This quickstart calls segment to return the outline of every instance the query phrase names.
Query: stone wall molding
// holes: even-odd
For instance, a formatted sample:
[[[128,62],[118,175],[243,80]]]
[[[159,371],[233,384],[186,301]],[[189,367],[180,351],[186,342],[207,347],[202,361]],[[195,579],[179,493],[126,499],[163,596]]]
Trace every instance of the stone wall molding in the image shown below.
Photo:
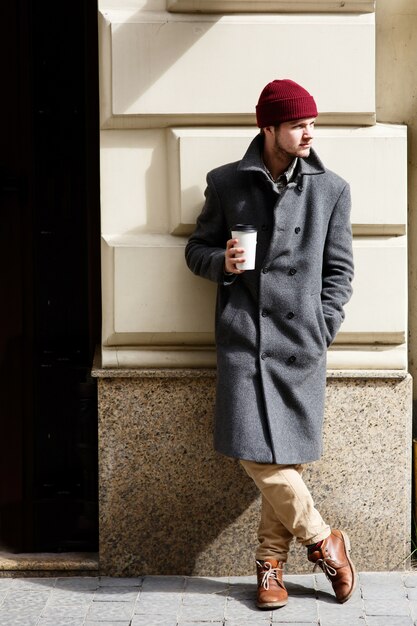
[[[294,0],[290,1],[286,0],[167,0],[167,7],[169,11],[180,12],[201,13],[199,12],[212,13],[245,12],[258,13],[269,12],[274,13],[287,12],[292,13],[297,12],[302,13],[323,12],[362,13],[375,11],[375,2],[371,0]]]

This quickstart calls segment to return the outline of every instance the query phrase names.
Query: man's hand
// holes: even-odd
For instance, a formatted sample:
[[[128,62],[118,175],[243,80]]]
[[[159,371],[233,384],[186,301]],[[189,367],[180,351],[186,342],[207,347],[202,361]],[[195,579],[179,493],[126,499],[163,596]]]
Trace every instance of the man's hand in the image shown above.
[[[238,256],[240,255],[244,255],[244,249],[236,247],[238,243],[239,239],[231,239],[227,241],[225,255],[225,272],[231,274],[240,274],[245,271],[240,269],[236,265],[242,263],[246,260],[244,256]]]

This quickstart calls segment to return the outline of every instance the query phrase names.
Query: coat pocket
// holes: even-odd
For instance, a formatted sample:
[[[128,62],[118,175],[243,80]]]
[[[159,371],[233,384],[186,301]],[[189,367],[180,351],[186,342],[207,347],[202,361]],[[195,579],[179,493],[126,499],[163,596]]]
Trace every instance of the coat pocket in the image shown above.
[[[238,349],[246,351],[252,351],[257,349],[259,332],[256,312],[248,306],[228,303],[223,311],[221,312],[216,325],[216,343],[229,346],[232,345]]]
[[[216,322],[216,343],[227,343],[230,335],[230,330],[233,322],[237,314],[238,310],[232,306],[231,302],[228,302],[224,308],[220,313]]]
[[[321,300],[321,293],[315,293],[311,295],[312,307],[314,311],[314,317],[316,322],[316,326],[322,342],[327,348],[328,344],[328,338],[329,334],[324,316]]]

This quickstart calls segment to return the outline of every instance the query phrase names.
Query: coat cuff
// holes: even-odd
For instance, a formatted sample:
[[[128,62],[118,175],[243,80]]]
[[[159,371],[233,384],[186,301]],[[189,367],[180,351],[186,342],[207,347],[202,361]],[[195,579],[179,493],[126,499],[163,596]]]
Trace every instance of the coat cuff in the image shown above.
[[[227,286],[233,284],[237,277],[237,275],[232,273],[228,273],[224,271],[223,272],[223,280],[221,283],[222,285]]]

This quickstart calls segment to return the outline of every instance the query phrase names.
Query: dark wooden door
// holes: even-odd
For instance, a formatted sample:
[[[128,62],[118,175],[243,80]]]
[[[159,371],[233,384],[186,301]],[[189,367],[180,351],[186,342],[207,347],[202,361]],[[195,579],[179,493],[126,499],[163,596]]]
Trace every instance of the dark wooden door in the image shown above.
[[[0,240],[2,300],[0,328],[0,545],[13,551],[95,550],[97,545],[97,407],[95,383],[89,375],[100,326],[98,128],[97,9],[96,2],[76,0],[69,5],[50,0],[17,0],[2,6],[4,33],[1,39],[2,58],[6,61],[2,102],[2,148],[0,160],[0,195],[1,217]]]

